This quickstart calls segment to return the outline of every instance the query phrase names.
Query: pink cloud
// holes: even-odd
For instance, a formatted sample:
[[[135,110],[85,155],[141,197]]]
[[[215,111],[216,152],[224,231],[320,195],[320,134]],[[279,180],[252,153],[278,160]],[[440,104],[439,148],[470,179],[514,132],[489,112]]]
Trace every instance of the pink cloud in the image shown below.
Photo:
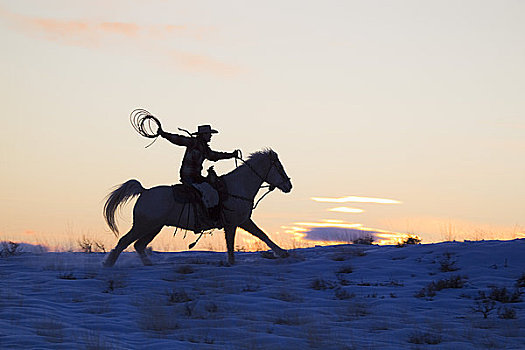
[[[106,22],[98,24],[98,28],[103,32],[123,35],[129,37],[137,37],[141,28],[139,25],[131,23]]]
[[[92,48],[99,48],[106,44],[106,48],[111,48],[111,39],[118,39],[120,45],[141,46],[147,46],[149,52],[156,52],[161,56],[166,56],[170,62],[187,71],[209,73],[225,76],[232,76],[240,71],[239,67],[217,60],[210,56],[170,50],[154,44],[151,39],[159,39],[172,35],[182,36],[195,40],[202,40],[206,33],[213,31],[212,27],[202,28],[192,28],[182,25],[141,25],[133,23],[113,22],[99,22],[83,20],[67,20],[33,17],[25,16],[9,12],[0,6],[0,18],[4,18],[12,27],[29,35],[39,36],[51,41],[70,46],[78,46]]]
[[[231,76],[236,74],[241,70],[237,66],[218,61],[214,59],[204,55],[193,54],[177,51],[172,51],[172,56],[175,62],[189,71],[198,72],[212,72],[216,74],[227,76]]]

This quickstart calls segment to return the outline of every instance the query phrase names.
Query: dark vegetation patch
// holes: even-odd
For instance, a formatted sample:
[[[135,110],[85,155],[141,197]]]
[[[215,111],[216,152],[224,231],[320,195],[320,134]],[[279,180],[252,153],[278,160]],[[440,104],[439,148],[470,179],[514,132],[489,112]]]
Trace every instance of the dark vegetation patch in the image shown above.
[[[459,268],[456,264],[457,262],[456,260],[452,258],[453,254],[449,252],[445,252],[447,253],[444,253],[442,258],[439,261],[440,267],[440,271],[443,272],[453,272],[459,270]]]
[[[410,334],[408,338],[408,342],[414,344],[425,344],[434,345],[438,344],[442,342],[442,336],[438,334],[427,332],[417,331],[415,331]]]
[[[454,275],[449,278],[442,279],[435,281],[430,282],[430,283],[419,291],[415,296],[420,298],[427,297],[434,297],[437,291],[440,291],[444,289],[454,289],[463,288],[466,282],[467,276]]]
[[[399,247],[404,247],[408,245],[415,245],[420,244],[422,240],[418,236],[414,236],[410,235],[410,236],[405,239],[405,240],[398,242],[396,246]]]
[[[310,287],[315,290],[321,290],[332,289],[336,287],[335,283],[331,282],[332,281],[327,281],[321,278],[317,278],[310,283]]]
[[[178,267],[176,271],[177,272],[180,274],[190,274],[194,273],[194,268],[190,265],[182,265]]]
[[[168,304],[181,303],[192,301],[194,299],[189,295],[187,294],[185,290],[180,290],[176,291],[174,290],[170,290],[172,291],[167,291],[166,294],[168,298]]]
[[[0,257],[5,258],[13,256],[19,255],[21,254],[20,249],[19,251],[20,246],[18,243],[2,241],[0,244]]]

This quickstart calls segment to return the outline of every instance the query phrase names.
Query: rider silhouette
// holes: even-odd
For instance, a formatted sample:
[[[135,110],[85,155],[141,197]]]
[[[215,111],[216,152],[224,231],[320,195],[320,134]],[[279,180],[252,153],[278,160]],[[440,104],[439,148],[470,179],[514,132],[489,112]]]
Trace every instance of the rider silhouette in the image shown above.
[[[240,151],[236,150],[232,152],[220,152],[212,150],[208,144],[211,140],[212,135],[219,132],[212,129],[210,125],[200,125],[197,132],[192,133],[190,136],[185,136],[166,132],[161,129],[159,131],[159,135],[176,145],[185,146],[186,149],[180,170],[180,181],[184,184],[190,185],[198,189],[202,194],[204,204],[212,216],[217,212],[219,201],[218,193],[206,180],[202,175],[203,163],[205,159],[216,162],[215,161],[223,159],[240,158]]]

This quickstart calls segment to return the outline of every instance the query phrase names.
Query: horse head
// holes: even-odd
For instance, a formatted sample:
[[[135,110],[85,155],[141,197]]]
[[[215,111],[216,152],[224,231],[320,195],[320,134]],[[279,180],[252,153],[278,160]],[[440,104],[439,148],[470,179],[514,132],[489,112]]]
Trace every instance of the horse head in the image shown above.
[[[291,178],[287,175],[281,162],[280,161],[276,152],[270,149],[267,153],[270,161],[270,166],[265,181],[269,184],[271,189],[275,188],[279,189],[285,193],[289,193],[292,189]]]

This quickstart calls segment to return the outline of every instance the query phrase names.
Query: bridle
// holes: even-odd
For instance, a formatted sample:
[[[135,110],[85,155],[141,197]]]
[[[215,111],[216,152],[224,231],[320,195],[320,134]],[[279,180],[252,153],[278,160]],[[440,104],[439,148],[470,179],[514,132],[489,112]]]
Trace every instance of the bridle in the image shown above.
[[[255,203],[252,208],[253,211],[263,198],[277,187],[277,188],[287,181],[292,180],[286,174],[282,168],[282,167],[277,166],[278,159],[275,154],[276,153],[271,152],[267,154],[270,157],[271,163],[264,177],[259,174],[250,164],[242,159],[242,155],[238,158],[236,160],[238,159],[252,171],[262,182],[259,188],[268,188],[267,192],[262,195]],[[268,182],[268,177],[273,167],[275,167],[279,174],[282,180],[279,184],[273,185]],[[251,203],[255,202],[250,198],[226,192],[228,196],[250,202]],[[197,243],[203,235],[204,230],[197,239],[196,241],[189,245],[189,249],[192,249]],[[223,206],[223,209],[230,211],[233,210]],[[261,185],[266,182],[269,185]],[[174,235],[177,231],[176,229]]]
[[[282,168],[278,166],[278,160],[275,153],[271,152],[267,154],[271,162],[265,176],[261,176],[250,164],[241,158],[237,158],[245,165],[262,181],[260,188],[268,188],[267,192],[264,193],[257,201],[253,207],[252,210],[256,208],[259,203],[263,198],[277,187],[278,188],[284,183],[291,180],[286,174]],[[271,171],[274,166],[278,172],[282,180],[279,184],[273,185],[268,182],[268,177]],[[230,196],[252,202],[254,202],[249,198],[233,194],[229,194]],[[268,185],[262,185],[262,183],[268,183]]]

